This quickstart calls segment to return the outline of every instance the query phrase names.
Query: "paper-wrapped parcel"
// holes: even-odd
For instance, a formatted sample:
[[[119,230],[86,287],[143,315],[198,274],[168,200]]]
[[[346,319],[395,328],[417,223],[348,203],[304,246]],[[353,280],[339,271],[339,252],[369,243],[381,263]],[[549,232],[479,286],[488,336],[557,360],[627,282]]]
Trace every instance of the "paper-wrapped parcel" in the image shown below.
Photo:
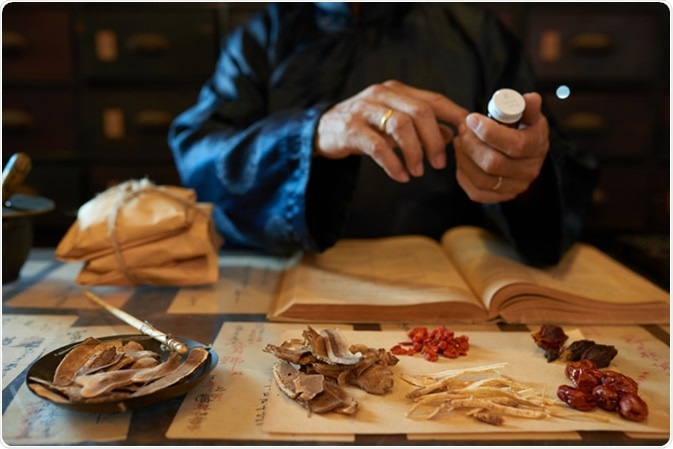
[[[148,285],[177,286],[198,285],[215,283],[218,278],[218,251],[223,241],[216,231],[212,219],[213,204],[197,203],[194,190],[175,186],[159,186],[146,179],[128,181],[108,189],[81,206],[78,211],[77,219],[57,246],[55,253],[57,259],[68,262],[86,261],[75,282],[80,285]]]

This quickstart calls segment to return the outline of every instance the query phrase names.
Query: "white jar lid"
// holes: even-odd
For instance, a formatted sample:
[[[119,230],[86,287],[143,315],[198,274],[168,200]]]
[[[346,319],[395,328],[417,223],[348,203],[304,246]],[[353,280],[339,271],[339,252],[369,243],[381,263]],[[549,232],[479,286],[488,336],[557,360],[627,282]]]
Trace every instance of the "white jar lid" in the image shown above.
[[[518,92],[512,89],[505,88],[495,92],[488,104],[488,112],[491,117],[500,122],[508,124],[514,123],[520,120],[525,108],[525,101],[522,95]]]

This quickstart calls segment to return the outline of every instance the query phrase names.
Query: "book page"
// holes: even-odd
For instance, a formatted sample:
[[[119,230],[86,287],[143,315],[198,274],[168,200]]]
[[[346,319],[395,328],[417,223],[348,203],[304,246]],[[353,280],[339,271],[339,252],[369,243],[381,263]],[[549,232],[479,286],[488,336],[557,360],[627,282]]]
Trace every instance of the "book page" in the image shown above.
[[[455,266],[446,257],[437,242],[425,237],[407,236],[381,239],[341,240],[333,247],[321,254],[307,254],[301,264],[290,270],[289,282],[284,282],[284,287],[290,286],[291,292],[283,288],[281,294],[290,294],[294,303],[353,304],[369,304],[376,305],[378,300],[382,306],[454,301],[470,302],[483,309]]]
[[[513,283],[533,283],[534,279],[512,249],[487,231],[480,228],[468,226],[461,226],[447,231],[442,237],[441,243],[449,258],[454,262],[464,278],[480,298],[486,307],[490,309],[492,296],[500,289]]]
[[[568,251],[558,265],[542,269],[525,265],[509,246],[485,230],[471,227],[460,227],[447,232],[442,240],[444,247],[461,271],[464,277],[483,299],[486,305],[490,307],[492,298],[500,291],[506,289],[509,297],[517,295],[533,295],[548,296],[560,299],[571,299],[584,298],[610,305],[642,304],[656,302],[668,302],[669,294],[590,245],[578,243]]]

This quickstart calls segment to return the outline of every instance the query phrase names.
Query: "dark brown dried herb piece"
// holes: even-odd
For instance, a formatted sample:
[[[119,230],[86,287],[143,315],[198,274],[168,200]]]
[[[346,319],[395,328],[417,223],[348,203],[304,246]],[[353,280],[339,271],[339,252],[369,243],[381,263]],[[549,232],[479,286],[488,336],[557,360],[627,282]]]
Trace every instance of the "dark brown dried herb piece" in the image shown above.
[[[536,332],[531,334],[537,346],[544,350],[544,355],[548,362],[551,362],[559,358],[560,352],[568,337],[560,326],[545,324]]]
[[[617,354],[618,350],[614,346],[602,344],[595,344],[586,350],[582,355],[582,359],[587,359],[591,360],[595,362],[598,368],[604,368],[609,366],[611,362]]]
[[[590,348],[596,344],[593,340],[578,340],[563,348],[561,352],[561,356],[564,360],[569,361],[576,361],[581,360],[584,353]]]

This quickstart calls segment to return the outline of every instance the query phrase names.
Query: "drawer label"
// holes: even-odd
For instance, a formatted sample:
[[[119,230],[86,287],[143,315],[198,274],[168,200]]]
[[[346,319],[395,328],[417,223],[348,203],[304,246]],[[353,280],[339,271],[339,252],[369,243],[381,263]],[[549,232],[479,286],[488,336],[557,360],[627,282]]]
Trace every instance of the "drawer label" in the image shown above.
[[[111,62],[118,59],[118,53],[117,36],[115,32],[111,30],[97,30],[95,34],[95,50],[96,56],[100,61],[107,62]]]

